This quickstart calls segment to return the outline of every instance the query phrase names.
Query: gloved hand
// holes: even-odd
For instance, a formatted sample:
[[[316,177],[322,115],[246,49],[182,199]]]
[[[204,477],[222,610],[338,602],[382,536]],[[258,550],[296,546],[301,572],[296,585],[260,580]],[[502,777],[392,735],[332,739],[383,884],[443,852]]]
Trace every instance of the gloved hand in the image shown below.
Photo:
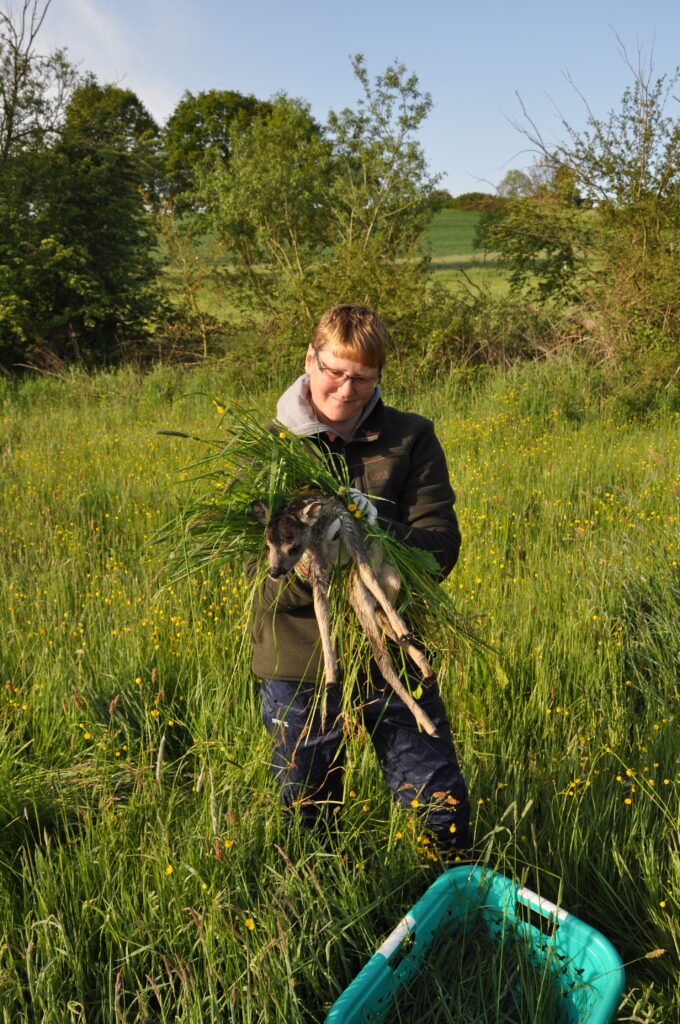
[[[354,514],[357,518],[363,518],[370,524],[374,524],[377,520],[377,509],[369,499],[362,492],[355,488],[350,488],[350,501],[347,506],[348,510]]]

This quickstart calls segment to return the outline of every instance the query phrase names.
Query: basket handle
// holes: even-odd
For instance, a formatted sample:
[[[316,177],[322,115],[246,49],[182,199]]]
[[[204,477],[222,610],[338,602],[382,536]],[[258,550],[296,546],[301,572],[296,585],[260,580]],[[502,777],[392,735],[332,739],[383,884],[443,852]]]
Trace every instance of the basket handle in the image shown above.
[[[544,917],[551,917],[563,921],[569,917],[569,913],[548,900],[542,897],[525,887],[521,887],[517,889],[516,898],[520,901],[530,906]]]
[[[525,887],[519,887],[516,892],[515,909],[515,914],[518,920],[542,933],[552,937],[559,927],[560,923],[567,920],[570,914],[550,901],[541,897]]]
[[[396,926],[384,941],[376,952],[381,955],[389,962],[395,953],[402,945],[405,939],[410,936],[414,936],[414,932],[416,925],[416,920],[408,913]]]

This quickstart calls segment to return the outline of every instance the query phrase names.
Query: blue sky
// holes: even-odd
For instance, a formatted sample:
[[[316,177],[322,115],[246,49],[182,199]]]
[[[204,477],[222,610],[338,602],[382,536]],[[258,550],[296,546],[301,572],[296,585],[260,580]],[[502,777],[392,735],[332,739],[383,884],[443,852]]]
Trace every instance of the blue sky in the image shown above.
[[[680,4],[675,0],[562,0],[519,0],[515,1],[401,0],[183,0],[53,0],[39,39],[39,51],[65,46],[72,61],[95,73],[102,82],[114,82],[133,89],[162,124],[186,90],[232,89],[266,99],[280,91],[307,100],[318,120],[324,120],[329,110],[353,105],[361,93],[350,66],[350,54],[364,53],[371,79],[397,58],[418,75],[422,89],[430,92],[435,106],[419,136],[433,173],[443,173],[442,185],[454,194],[475,190],[491,191],[509,168],[526,168],[532,161],[525,138],[509,123],[521,117],[517,92],[548,140],[561,137],[559,111],[577,127],[584,120],[584,107],[568,77],[600,117],[616,106],[630,77],[620,53],[617,36],[635,64],[640,51],[658,74],[672,72],[680,59]]]

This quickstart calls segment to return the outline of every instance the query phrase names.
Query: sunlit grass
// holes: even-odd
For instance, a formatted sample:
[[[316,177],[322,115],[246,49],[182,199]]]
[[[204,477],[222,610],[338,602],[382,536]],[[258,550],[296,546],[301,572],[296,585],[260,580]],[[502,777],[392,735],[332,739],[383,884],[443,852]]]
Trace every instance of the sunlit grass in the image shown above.
[[[211,403],[182,395],[201,390],[226,397],[235,390],[217,367],[188,374],[165,368],[143,377],[131,372],[1,385],[0,394],[0,543],[2,635],[0,897],[0,1007],[3,1021],[317,1021],[440,868],[417,821],[391,805],[369,745],[359,729],[349,746],[346,797],[337,836],[283,836],[255,680],[248,674],[242,567],[225,565],[208,585],[190,579],[162,592],[153,582],[163,559],[147,542],[183,497],[185,466],[199,454],[194,442],[157,435],[162,428],[215,437],[220,419]],[[443,669],[442,684],[475,810],[476,843],[483,857],[602,930],[630,963],[621,1020],[671,1021],[680,1016],[678,794],[680,424],[676,418],[641,426],[606,416],[589,404],[586,381],[560,382],[529,372],[491,379],[474,394],[410,395],[409,404],[434,417],[448,456],[464,538],[460,563],[447,584],[470,624],[501,652],[497,662],[461,648]],[[273,395],[253,396],[264,417],[273,412]]]

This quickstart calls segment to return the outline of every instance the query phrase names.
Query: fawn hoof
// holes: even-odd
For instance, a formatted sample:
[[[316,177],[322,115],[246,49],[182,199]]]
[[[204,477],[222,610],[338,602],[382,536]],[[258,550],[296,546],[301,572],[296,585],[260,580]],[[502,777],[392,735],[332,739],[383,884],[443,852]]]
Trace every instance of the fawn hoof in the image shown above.
[[[423,678],[423,685],[431,685],[436,682],[436,676],[433,672],[431,674]]]

